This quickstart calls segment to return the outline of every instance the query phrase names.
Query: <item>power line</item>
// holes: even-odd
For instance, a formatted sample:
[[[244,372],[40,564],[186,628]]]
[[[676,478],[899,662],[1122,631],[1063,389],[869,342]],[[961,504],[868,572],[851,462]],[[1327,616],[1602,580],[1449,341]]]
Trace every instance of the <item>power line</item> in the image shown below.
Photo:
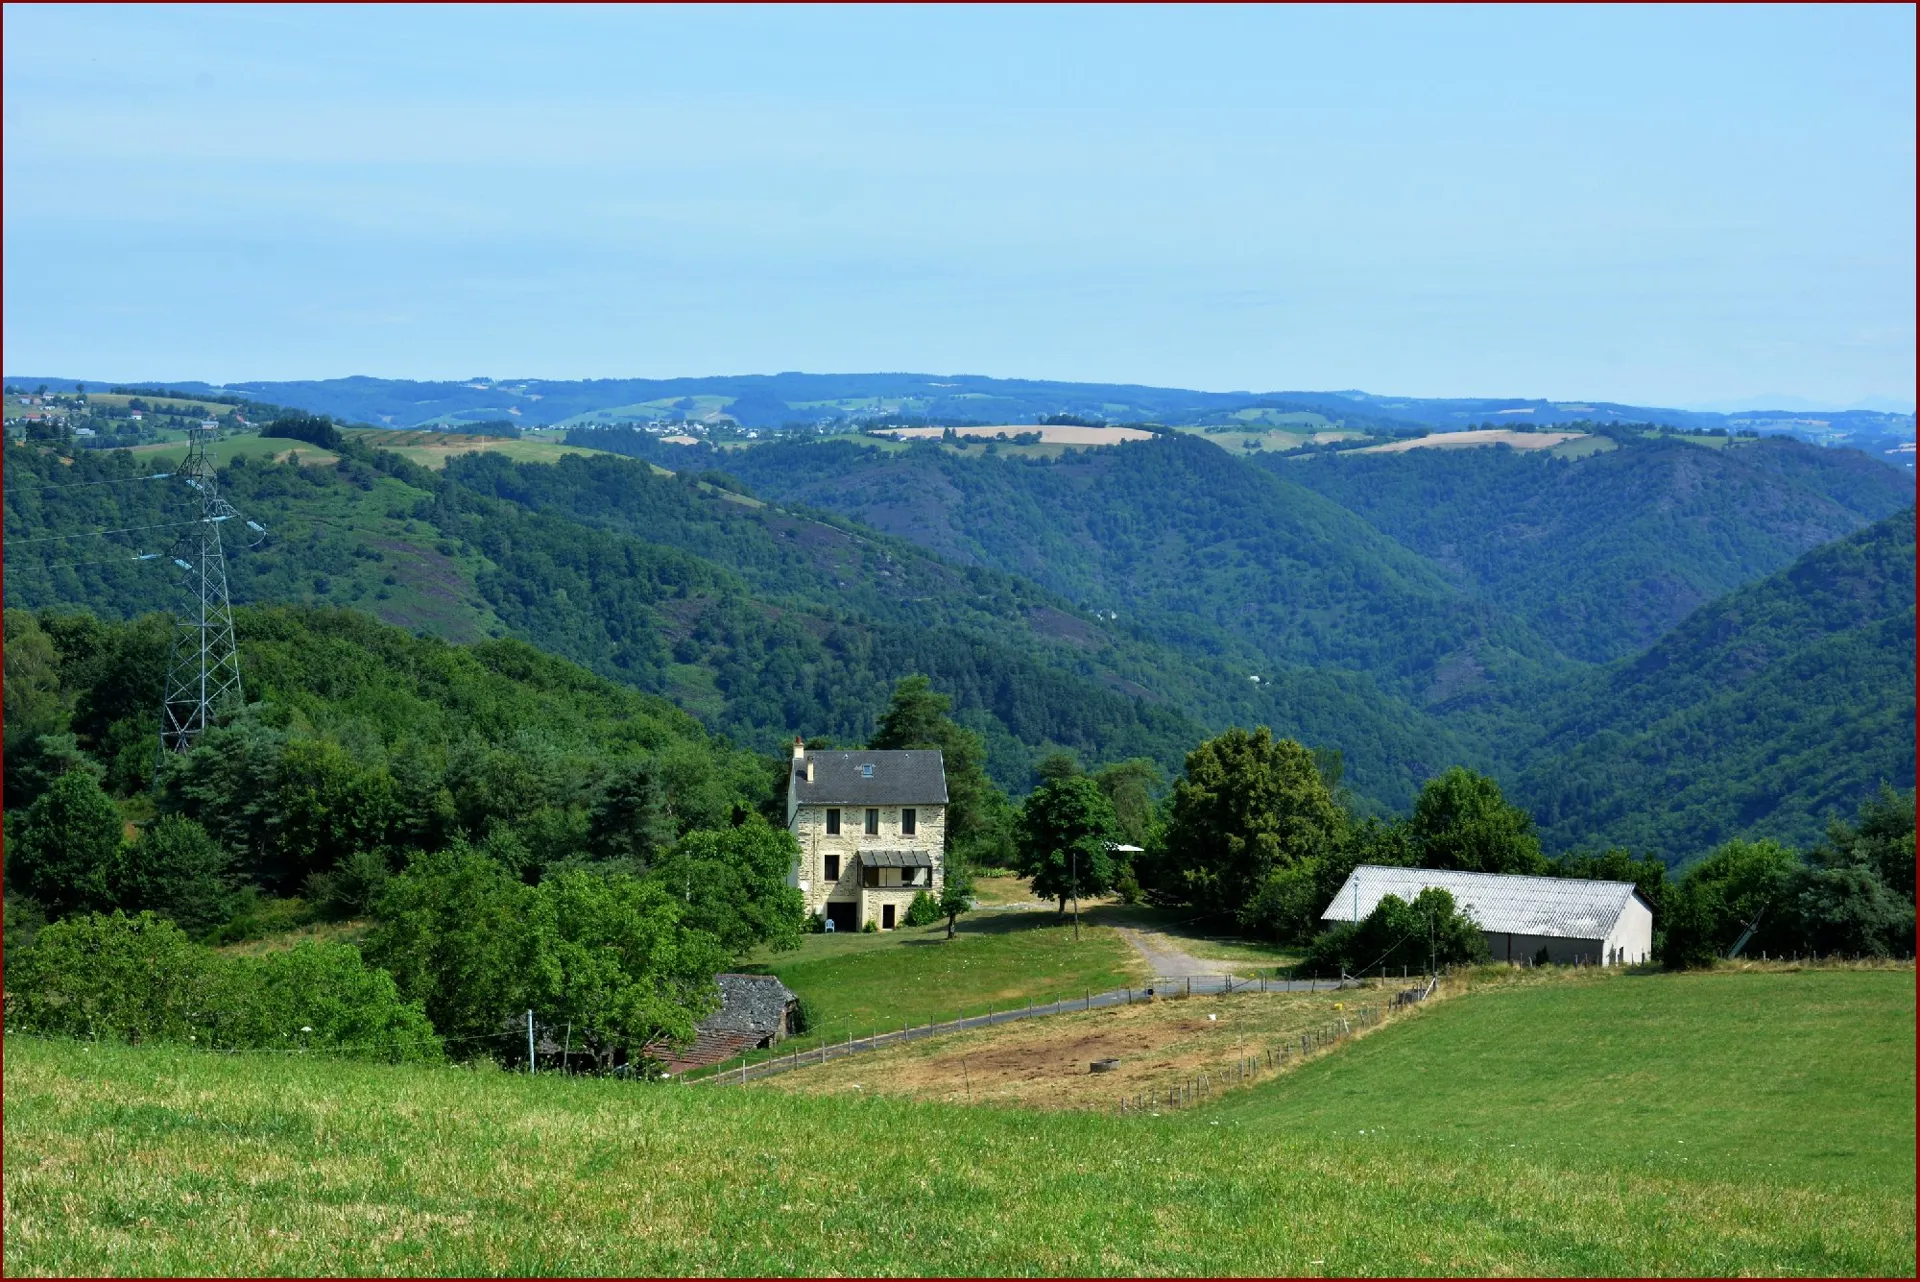
[[[62,490],[95,486],[125,484],[173,478],[176,473],[160,473],[140,476],[94,481],[57,484],[28,478],[27,483],[33,488],[52,490]]]
[[[110,564],[122,564],[153,561],[162,558],[162,553],[144,553],[135,555],[75,562],[71,561],[47,562],[24,561],[8,566],[10,572],[26,569],[52,570],[62,568],[72,568]]]
[[[124,527],[91,531],[72,534],[35,536],[8,540],[11,544],[27,544],[52,541],[66,541],[94,537],[104,537],[116,534],[193,525],[229,519],[233,512],[226,515],[199,518],[194,520],[167,522],[131,527]]]

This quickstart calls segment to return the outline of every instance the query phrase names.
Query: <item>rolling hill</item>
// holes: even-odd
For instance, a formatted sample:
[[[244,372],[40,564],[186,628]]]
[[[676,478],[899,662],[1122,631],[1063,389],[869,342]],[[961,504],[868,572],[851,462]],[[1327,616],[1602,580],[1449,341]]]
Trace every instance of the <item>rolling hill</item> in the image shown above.
[[[1543,739],[1528,748],[1514,785],[1520,801],[1532,808],[1550,845],[1620,844],[1680,861],[1732,836],[1770,836],[1806,846],[1821,837],[1827,818],[1848,815],[1880,781],[1911,788],[1915,780],[1915,513],[1911,508],[1813,551],[1786,568],[1699,609],[1646,653],[1605,670],[1566,696]]]
[[[1339,506],[1280,476],[1248,465],[1191,436],[1181,434],[1029,462],[959,455],[928,443],[903,451],[880,451],[845,443],[767,445],[724,455],[727,468],[770,497],[835,509],[954,560],[1027,576],[1088,610],[1131,618],[1183,647],[1214,647],[1227,637],[1262,654],[1268,666],[1300,666],[1364,674],[1407,701],[1430,705],[1461,697],[1469,684],[1528,675],[1556,662],[1549,646],[1498,612],[1483,608],[1432,565]]]
[[[1523,620],[1563,654],[1587,662],[1607,662],[1645,649],[1708,601],[1913,502],[1913,481],[1852,450],[1824,449],[1785,439],[1737,440],[1714,449],[1684,440],[1634,435],[1617,436],[1618,448],[1572,460],[1499,449],[1263,458],[1261,464],[1293,483],[1324,495],[1431,562],[1452,582]]]
[[[1485,423],[1545,426],[1589,419],[1610,424],[1651,422],[1692,429],[1754,430],[1828,444],[1852,444],[1882,456],[1886,447],[1914,440],[1914,415],[1865,410],[1819,411],[1760,408],[1728,414],[1593,401],[1550,401],[1533,397],[1434,398],[1382,395],[1360,391],[1205,391],[1137,385],[992,378],[965,374],[885,373],[820,374],[790,373],[655,379],[552,380],[529,378],[416,381],[359,376],[317,380],[240,382],[220,388],[194,380],[165,384],[186,392],[231,394],[393,428],[506,419],[519,423],[567,425],[726,417],[751,429],[878,416],[915,416],[985,423],[1034,422],[1039,416],[1067,413],[1113,422],[1147,420],[1170,424],[1224,424],[1238,421],[1283,422],[1389,432],[1419,429],[1453,430]],[[7,381],[24,387],[104,386],[102,380],[20,375]]]
[[[793,733],[864,740],[896,679],[922,671],[955,697],[958,714],[988,737],[989,767],[1004,785],[1023,792],[1033,760],[1051,747],[1069,747],[1090,763],[1148,755],[1170,770],[1207,730],[1230,722],[1279,724],[1311,743],[1344,746],[1351,786],[1380,804],[1401,806],[1424,777],[1461,754],[1449,736],[1360,677],[1300,671],[1253,684],[1240,654],[1186,654],[1134,627],[1094,618],[1032,583],[980,567],[960,568],[846,520],[786,511],[709,484],[659,475],[642,463],[603,457],[535,467],[488,455],[455,460],[440,474],[349,440],[333,466],[237,459],[223,471],[223,493],[272,532],[258,549],[236,549],[229,559],[235,601],[351,605],[393,624],[459,641],[511,635],[638,688],[670,697],[715,729],[768,752]],[[173,606],[174,584],[132,551],[164,551],[170,531],[142,532],[182,517],[182,493],[125,454],[81,452],[69,464],[47,450],[14,447],[7,452],[8,605],[86,607],[115,618]],[[102,528],[134,531],[101,540],[86,535]]]

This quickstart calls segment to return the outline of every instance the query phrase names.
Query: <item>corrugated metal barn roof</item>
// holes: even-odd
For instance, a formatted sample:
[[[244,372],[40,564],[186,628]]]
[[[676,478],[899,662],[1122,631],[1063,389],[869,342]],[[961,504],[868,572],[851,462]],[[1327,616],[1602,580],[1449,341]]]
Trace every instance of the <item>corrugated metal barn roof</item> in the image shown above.
[[[794,798],[799,804],[856,806],[900,804],[946,804],[948,797],[941,751],[936,750],[806,751],[803,761],[812,765],[813,779],[806,778],[806,765],[795,761]]]
[[[1363,865],[1353,871],[1322,915],[1323,922],[1364,920],[1388,893],[1410,902],[1424,889],[1436,886],[1451,893],[1456,905],[1469,913],[1484,931],[1576,939],[1607,939],[1636,890],[1632,883]]]

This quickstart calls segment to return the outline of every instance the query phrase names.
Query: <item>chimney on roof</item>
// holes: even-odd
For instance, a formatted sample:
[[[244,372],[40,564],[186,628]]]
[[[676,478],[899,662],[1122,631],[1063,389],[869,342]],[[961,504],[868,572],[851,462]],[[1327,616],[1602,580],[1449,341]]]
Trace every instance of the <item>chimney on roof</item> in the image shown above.
[[[797,762],[803,760],[805,755],[805,746],[803,736],[796,735],[793,744],[793,760]]]
[[[796,735],[793,747],[793,769],[810,784],[814,781],[814,770],[813,763],[807,756],[803,737]]]

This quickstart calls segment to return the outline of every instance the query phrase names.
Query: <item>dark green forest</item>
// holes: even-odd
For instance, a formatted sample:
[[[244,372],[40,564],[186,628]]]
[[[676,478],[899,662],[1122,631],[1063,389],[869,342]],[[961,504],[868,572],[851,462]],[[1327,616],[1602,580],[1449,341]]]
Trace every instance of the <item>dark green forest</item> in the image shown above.
[[[1457,763],[1496,773],[1537,812],[1549,849],[1615,840],[1679,863],[1747,830],[1806,843],[1881,782],[1910,786],[1913,753],[1886,729],[1913,708],[1912,648],[1897,589],[1866,593],[1833,635],[1794,632],[1792,661],[1770,658],[1752,680],[1729,680],[1777,626],[1724,594],[1910,500],[1910,480],[1853,453],[1767,439],[1711,448],[1626,428],[1605,429],[1615,450],[1570,461],[1492,449],[1242,460],[1191,436],[1035,459],[964,456],[933,444],[885,452],[855,445],[775,443],[737,451],[636,446],[699,466],[674,474],[617,456],[571,457],[550,466],[470,454],[437,474],[347,438],[333,467],[234,460],[221,470],[223,492],[270,534],[228,557],[236,602],[351,606],[411,632],[463,642],[512,637],[674,705],[744,748],[772,753],[796,732],[852,743],[867,740],[895,682],[923,672],[983,741],[990,775],[1017,797],[1056,748],[1091,763],[1146,758],[1173,775],[1192,745],[1225,725],[1262,725],[1340,758],[1355,811],[1383,816],[1409,806],[1425,781]],[[67,460],[40,446],[7,450],[8,605],[128,619],[174,605],[164,553],[184,509],[181,488],[123,452],[87,451]],[[120,779],[137,773],[131,721],[101,760]],[[1645,662],[1680,672],[1698,651],[1698,677],[1652,686],[1626,675]],[[1683,620],[1653,651],[1632,640]]]
[[[1735,836],[1767,837],[1802,846],[1818,840],[1829,816],[1849,813],[1877,782],[1911,788],[1915,775],[1915,511],[1910,508],[1797,559],[1791,566],[1708,604],[1644,654],[1611,667],[1565,696],[1514,784],[1516,794],[1533,808],[1551,845],[1603,840],[1682,861]]]
[[[1456,584],[1522,619],[1564,655],[1595,663],[1638,654],[1711,599],[1782,567],[1800,554],[1911,504],[1913,481],[1855,451],[1823,449],[1784,438],[1737,438],[1721,449],[1615,428],[1609,438],[1618,448],[1574,460],[1505,448],[1411,451],[1397,454],[1325,453],[1305,458],[1263,457],[1261,466],[1335,501],[1430,562]]]
[[[400,626],[461,640],[508,634],[675,701],[737,740],[770,750],[796,731],[854,740],[868,735],[894,681],[923,672],[956,698],[956,716],[985,735],[991,772],[1009,789],[1025,790],[1033,761],[1058,746],[1100,761],[1147,755],[1169,769],[1208,726],[1236,721],[1281,724],[1314,744],[1343,743],[1355,789],[1385,805],[1403,802],[1426,774],[1459,755],[1448,736],[1357,675],[1295,669],[1248,681],[1257,664],[1241,653],[1183,652],[1145,630],[1096,619],[1030,582],[979,567],[957,567],[844,519],[775,509],[707,483],[662,475],[619,458],[570,459],[558,467],[473,458],[436,475],[390,454],[344,442],[338,467],[305,467],[237,459],[221,470],[223,494],[273,532],[261,546],[228,557],[235,601],[350,604]],[[8,603],[28,607],[82,605],[114,618],[170,607],[175,589],[161,563],[102,560],[101,552],[144,537],[66,538],[90,530],[154,526],[181,519],[183,496],[175,480],[150,480],[125,453],[84,454],[65,465],[49,452],[15,448],[8,454],[8,521],[9,543]],[[140,548],[165,550],[168,530],[160,529]]]

